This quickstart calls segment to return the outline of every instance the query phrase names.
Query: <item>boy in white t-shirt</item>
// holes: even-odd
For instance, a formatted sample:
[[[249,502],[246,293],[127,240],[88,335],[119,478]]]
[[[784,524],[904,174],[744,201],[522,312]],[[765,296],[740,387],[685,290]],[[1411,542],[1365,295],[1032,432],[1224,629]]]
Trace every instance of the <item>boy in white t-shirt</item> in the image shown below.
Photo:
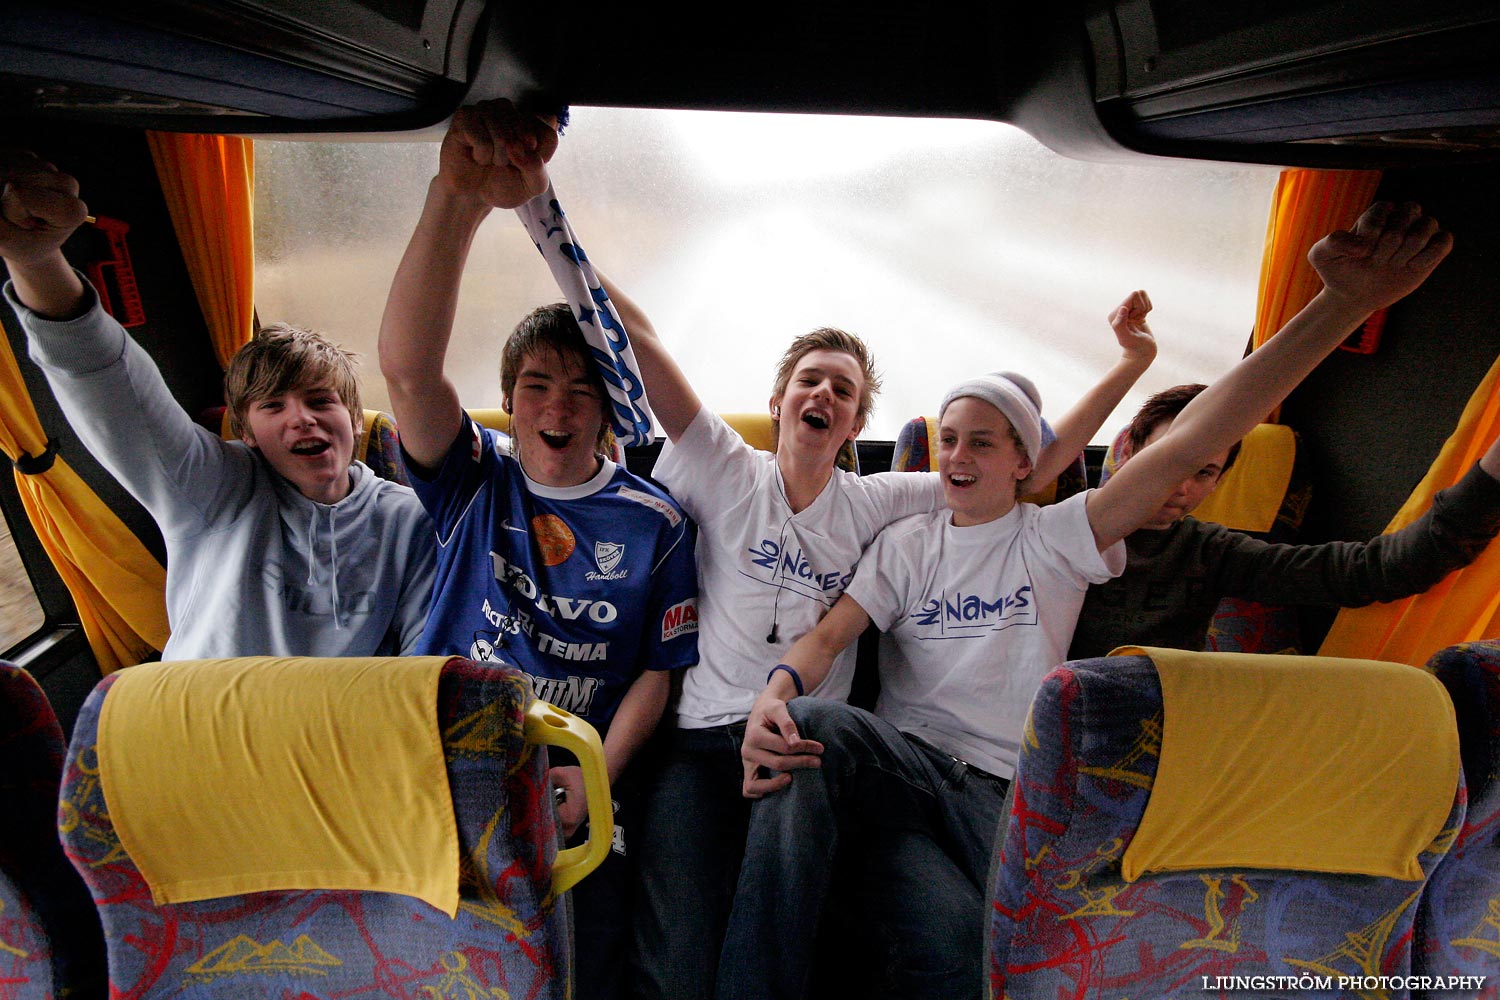
[[[659,422],[669,440],[653,472],[699,526],[699,662],[684,675],[681,697],[660,769],[650,783],[636,858],[644,890],[636,916],[639,996],[688,1000],[711,996],[749,817],[749,805],[740,794],[740,747],[748,714],[765,682],[765,669],[822,618],[841,596],[862,553],[880,530],[906,516],[941,508],[944,490],[933,473],[889,473],[861,476],[836,468],[837,455],[863,428],[881,384],[869,351],[858,337],[827,327],[796,338],[779,362],[769,403],[777,443],[774,453],[754,450],[701,401],[640,308],[602,274],[598,276],[619,310]],[[1146,330],[1111,322],[1124,356],[1099,384],[1055,424],[1056,440],[1038,451],[1033,481],[1048,484],[1075,457],[1155,356],[1155,341]],[[851,687],[853,649],[834,659],[821,684],[807,690],[817,698],[841,703]]]
[[[670,440],[653,472],[699,525],[699,664],[685,673],[675,732],[649,792],[637,860],[642,874],[643,902],[636,919],[643,997],[697,998],[711,996],[749,815],[739,788],[739,750],[748,713],[764,684],[765,668],[818,623],[843,593],[863,552],[879,531],[905,516],[940,509],[944,492],[935,474],[890,473],[862,476],[835,468],[839,450],[859,434],[880,384],[868,351],[858,338],[836,329],[819,329],[796,339],[780,361],[769,405],[778,440],[775,454],[754,450],[701,402],[637,308],[606,280],[610,296],[621,309],[657,415]],[[1156,346],[1148,331],[1115,329],[1125,355],[1113,371],[1057,424],[1057,441],[1038,451],[1035,482],[1048,483],[1072,459],[1154,357]],[[840,704],[849,693],[854,663],[853,648],[833,659],[820,684],[808,687],[809,696]]]
[[[1282,331],[1184,409],[1169,434],[1134,458],[1101,488],[1046,509],[1016,502],[1039,451],[1039,398],[1028,380],[1004,372],[970,379],[947,394],[940,416],[939,472],[951,512],[919,515],[889,528],[874,542],[843,597],[775,666],[751,715],[743,750],[744,794],[756,802],[718,977],[719,997],[796,997],[805,990],[823,901],[841,833],[857,833],[878,913],[897,930],[900,996],[981,996],[982,895],[1005,792],[1017,760],[1027,708],[1039,680],[1065,656],[1087,586],[1117,575],[1124,566],[1123,538],[1153,516],[1176,485],[1239,439],[1367,316],[1415,289],[1450,249],[1452,240],[1414,206],[1376,206],[1364,213],[1352,233],[1331,234],[1309,254],[1326,287]],[[872,622],[885,630],[877,715],[836,703],[793,698],[821,682],[834,658]]]

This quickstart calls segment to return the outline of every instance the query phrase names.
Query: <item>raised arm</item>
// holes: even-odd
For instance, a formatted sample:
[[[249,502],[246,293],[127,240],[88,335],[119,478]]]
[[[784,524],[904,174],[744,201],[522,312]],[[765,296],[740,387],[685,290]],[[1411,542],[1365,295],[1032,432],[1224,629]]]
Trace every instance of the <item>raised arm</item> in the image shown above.
[[[556,122],[516,111],[507,101],[491,101],[456,112],[441,146],[439,171],[429,185],[423,211],[392,284],[379,334],[379,357],[406,453],[422,468],[430,471],[438,467],[457,433],[462,413],[456,389],[443,371],[457,305],[461,276],[475,234],[492,207],[514,208],[547,188],[545,164],[557,147]]]
[[[1115,366],[1068,411],[1052,424],[1056,439],[1043,449],[1023,492],[1029,492],[1032,486],[1043,487],[1050,483],[1078,456],[1156,357],[1157,344],[1145,318],[1153,306],[1144,289],[1131,292],[1110,314],[1108,321],[1122,350],[1122,356]]]
[[[801,738],[786,706],[791,699],[815,689],[827,675],[836,657],[860,636],[871,620],[858,602],[845,593],[814,629],[795,641],[778,666],[791,669],[772,669],[765,687],[752,708],[742,746],[744,773],[742,791],[746,798],[759,798],[783,789],[791,780],[788,770],[820,766],[821,743]],[[764,778],[758,776],[761,766],[779,772]]]
[[[687,429],[702,407],[701,401],[678,365],[666,349],[645,312],[609,278],[596,269],[596,273],[619,312],[631,342],[656,417],[667,437],[675,441]]]
[[[26,306],[47,319],[71,319],[81,314],[88,300],[83,283],[61,253],[61,246],[84,221],[88,210],[79,196],[78,181],[26,151],[0,148],[0,244],[0,255],[6,262],[17,297]]]
[[[1198,395],[1177,417],[1168,433],[1150,448],[1144,449],[1088,498],[1088,517],[1101,551],[1142,525],[1181,481],[1238,441],[1291,391],[1335,347],[1373,311],[1396,302],[1417,288],[1451,249],[1453,239],[1415,205],[1391,206],[1382,202],[1363,213],[1352,232],[1331,233],[1312,248],[1308,256],[1325,287],[1267,343],[1240,361],[1229,373]]]

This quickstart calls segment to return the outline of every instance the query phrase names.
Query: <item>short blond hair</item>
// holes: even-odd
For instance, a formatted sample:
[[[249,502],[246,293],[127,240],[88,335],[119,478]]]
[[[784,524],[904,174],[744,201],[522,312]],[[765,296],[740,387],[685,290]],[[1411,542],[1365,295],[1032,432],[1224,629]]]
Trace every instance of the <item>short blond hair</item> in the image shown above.
[[[263,326],[234,356],[224,377],[224,389],[232,433],[243,438],[248,410],[253,403],[297,389],[327,384],[335,390],[348,410],[357,439],[363,425],[363,415],[356,369],[358,356],[341,348],[318,333],[281,323]]]

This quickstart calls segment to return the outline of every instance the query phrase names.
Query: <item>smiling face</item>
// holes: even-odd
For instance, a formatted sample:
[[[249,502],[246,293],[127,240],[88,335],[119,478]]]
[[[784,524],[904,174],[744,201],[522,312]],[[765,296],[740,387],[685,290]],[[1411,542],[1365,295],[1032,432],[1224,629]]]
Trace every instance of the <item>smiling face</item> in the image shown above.
[[[297,388],[248,402],[241,434],[246,443],[258,449],[272,467],[309,499],[328,505],[347,497],[351,487],[349,472],[356,436],[350,411],[336,389],[326,384]]]
[[[1192,476],[1180,483],[1163,505],[1141,528],[1145,530],[1164,530],[1197,508],[1216,488],[1229,461],[1229,452],[1224,452],[1217,456]],[[1143,447],[1148,446],[1164,436],[1172,424],[1172,420],[1166,420],[1155,427],[1147,437]],[[1121,457],[1120,466],[1124,465],[1134,453],[1127,438]]]
[[[507,402],[512,418],[511,433],[517,454],[528,477],[545,486],[562,487],[581,485],[601,469],[595,446],[603,434],[606,420],[604,402],[597,387],[597,377],[590,362],[570,351],[541,347],[523,355]]]
[[[1018,485],[1031,473],[1031,465],[1009,421],[995,406],[976,397],[964,396],[953,400],[944,411],[939,427],[938,466],[953,524],[962,527],[985,523],[1006,515],[1016,504]]]
[[[844,442],[854,439],[862,428],[860,412],[865,383],[861,365],[853,356],[842,351],[819,349],[805,353],[793,368],[785,389],[779,397],[773,396],[770,402],[773,417],[778,421],[778,450],[798,457],[815,456],[832,464]]]

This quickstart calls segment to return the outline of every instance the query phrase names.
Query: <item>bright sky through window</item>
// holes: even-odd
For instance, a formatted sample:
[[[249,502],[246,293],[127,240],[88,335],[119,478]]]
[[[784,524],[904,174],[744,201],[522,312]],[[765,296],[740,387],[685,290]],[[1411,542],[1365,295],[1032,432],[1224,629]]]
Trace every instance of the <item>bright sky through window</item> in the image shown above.
[[[1059,157],[1016,129],[988,122],[578,109],[551,167],[557,193],[590,257],[642,304],[708,405],[723,412],[765,409],[775,360],[794,335],[824,324],[843,327],[867,339],[886,374],[886,391],[865,436],[889,440],[909,417],[933,411],[948,385],[976,372],[1008,368],[1031,375],[1042,390],[1045,414],[1058,415],[1119,356],[1104,317],[1134,287],[1150,290],[1160,351],[1156,365],[1100,437],[1110,437],[1146,392],[1183,381],[1211,381],[1241,355],[1253,320],[1259,262],[1275,169],[1156,159],[1090,164]],[[436,164],[437,143],[256,142],[257,147],[257,300],[260,316],[311,325],[366,354],[367,406],[388,406],[373,356],[384,297]],[[560,297],[538,255],[510,213],[497,213],[484,224],[469,264],[448,370],[468,406],[497,406],[499,343],[528,308]]]

